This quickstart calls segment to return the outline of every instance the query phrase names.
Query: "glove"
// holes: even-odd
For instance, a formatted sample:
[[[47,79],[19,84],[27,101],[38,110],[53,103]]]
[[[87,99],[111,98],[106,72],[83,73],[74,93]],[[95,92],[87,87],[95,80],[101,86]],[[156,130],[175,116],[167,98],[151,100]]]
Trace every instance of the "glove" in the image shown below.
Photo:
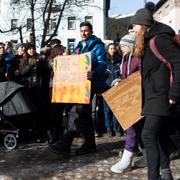
[[[97,74],[96,71],[88,71],[87,74],[87,79],[91,81],[96,79]]]
[[[111,84],[111,87],[116,85],[122,80],[118,78],[114,80],[113,80]]]

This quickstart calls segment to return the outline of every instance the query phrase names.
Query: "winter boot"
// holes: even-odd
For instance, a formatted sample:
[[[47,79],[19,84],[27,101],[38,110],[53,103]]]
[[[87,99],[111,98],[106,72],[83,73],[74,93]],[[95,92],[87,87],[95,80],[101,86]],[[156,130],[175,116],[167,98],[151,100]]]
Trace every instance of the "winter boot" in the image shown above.
[[[90,153],[96,152],[96,144],[95,143],[91,143],[91,144],[85,142],[80,148],[76,150],[76,154],[78,155],[82,155]]]
[[[111,127],[110,130],[110,136],[114,137],[115,135],[116,137],[116,133],[113,127]]]
[[[161,180],[174,180],[173,175],[172,177],[171,169],[169,168],[165,169],[162,169],[161,172]]]
[[[122,156],[121,160],[117,163],[111,167],[111,171],[115,173],[122,173],[128,171],[130,171],[132,169],[131,165],[133,154],[133,152],[131,152],[125,149]]]
[[[146,153],[145,149],[142,149],[142,157],[141,158],[137,160],[132,163],[133,167],[140,168],[148,167],[147,166],[147,162]]]
[[[49,144],[53,144],[57,142],[59,140],[56,134],[55,133],[54,129],[50,129],[52,130],[47,130],[47,134],[48,142]]]
[[[54,144],[49,144],[49,149],[53,152],[57,154],[68,155],[70,154],[71,148],[72,143],[75,136],[76,135],[72,132],[68,132],[66,133],[65,133],[62,139],[63,140],[61,140]]]

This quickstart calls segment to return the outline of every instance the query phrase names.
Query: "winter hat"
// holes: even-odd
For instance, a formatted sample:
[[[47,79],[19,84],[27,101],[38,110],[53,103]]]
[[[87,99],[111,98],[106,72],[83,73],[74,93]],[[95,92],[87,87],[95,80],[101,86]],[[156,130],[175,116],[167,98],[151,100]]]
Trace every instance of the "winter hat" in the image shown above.
[[[121,38],[119,45],[121,45],[119,46],[125,45],[129,46],[132,50],[133,49],[135,45],[135,40],[136,38],[134,34],[128,34],[124,36]]]
[[[153,16],[153,12],[155,11],[155,7],[156,8],[154,3],[152,2],[148,2],[147,4],[146,2],[145,8],[139,9],[131,19],[131,24],[135,24],[142,25],[152,26],[154,23],[155,22]]]
[[[25,49],[26,51],[31,48],[35,49],[35,45],[30,43],[26,43],[25,45]]]
[[[20,43],[18,44],[17,44],[16,48],[17,50],[21,47],[25,48],[25,46],[26,48],[25,43]]]

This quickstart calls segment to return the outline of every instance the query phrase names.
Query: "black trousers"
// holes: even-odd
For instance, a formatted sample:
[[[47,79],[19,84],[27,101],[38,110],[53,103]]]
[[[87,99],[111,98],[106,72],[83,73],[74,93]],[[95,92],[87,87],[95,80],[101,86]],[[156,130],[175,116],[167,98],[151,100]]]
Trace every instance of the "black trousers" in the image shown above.
[[[82,133],[85,139],[85,143],[91,144],[95,144],[94,126],[92,118],[92,111],[91,104],[75,104],[73,105],[72,105],[69,113],[68,124],[67,130],[66,133],[70,133],[75,134],[75,132],[77,132]]]
[[[160,178],[160,166],[162,170],[163,169],[170,168],[170,164],[168,151],[167,149],[168,145],[168,141],[170,141],[170,138],[166,128],[168,123],[168,118],[166,117],[151,115],[146,115],[144,125],[142,133],[142,140],[144,144],[146,151],[147,156],[148,176],[148,180],[159,180]]]

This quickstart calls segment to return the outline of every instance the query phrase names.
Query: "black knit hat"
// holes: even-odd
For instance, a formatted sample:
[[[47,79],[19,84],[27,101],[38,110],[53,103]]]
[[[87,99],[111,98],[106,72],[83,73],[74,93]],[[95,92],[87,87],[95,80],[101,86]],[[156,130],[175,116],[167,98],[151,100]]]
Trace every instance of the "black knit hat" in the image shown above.
[[[141,8],[143,9],[139,9],[132,18],[131,20],[131,24],[135,24],[142,25],[152,26],[154,23],[154,19],[151,11],[147,10],[149,9]]]
[[[31,48],[35,49],[35,45],[30,43],[26,43],[25,46],[25,51],[26,51]]]

